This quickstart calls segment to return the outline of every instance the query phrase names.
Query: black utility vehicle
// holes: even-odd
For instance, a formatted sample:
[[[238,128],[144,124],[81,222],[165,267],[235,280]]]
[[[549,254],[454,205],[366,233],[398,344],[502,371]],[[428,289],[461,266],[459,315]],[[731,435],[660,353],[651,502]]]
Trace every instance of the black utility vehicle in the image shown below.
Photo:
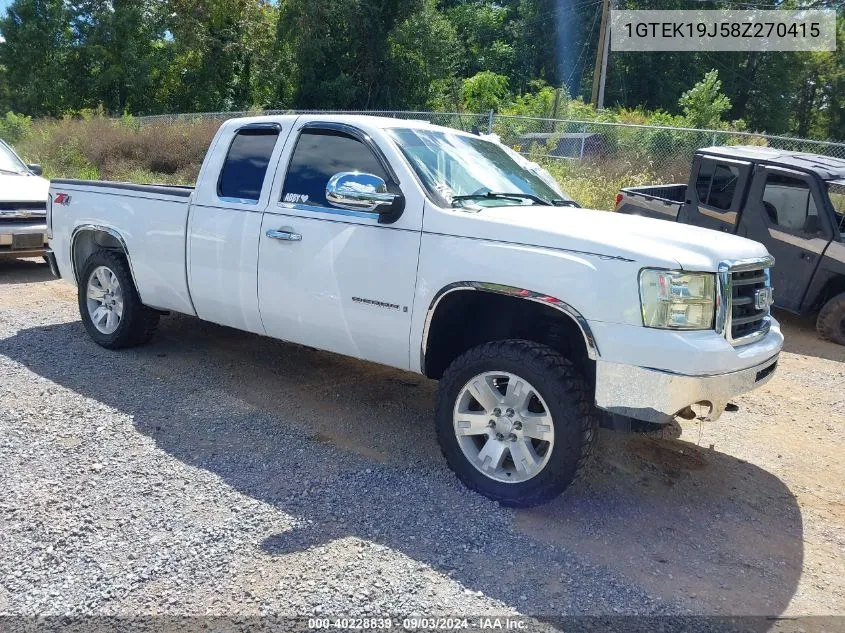
[[[616,199],[616,212],[677,221],[740,235],[763,243],[777,261],[771,272],[775,306],[798,314],[817,313],[817,328],[821,336],[845,345],[845,159],[752,146],[726,146],[700,149],[694,156],[689,184],[634,187],[621,190]]]

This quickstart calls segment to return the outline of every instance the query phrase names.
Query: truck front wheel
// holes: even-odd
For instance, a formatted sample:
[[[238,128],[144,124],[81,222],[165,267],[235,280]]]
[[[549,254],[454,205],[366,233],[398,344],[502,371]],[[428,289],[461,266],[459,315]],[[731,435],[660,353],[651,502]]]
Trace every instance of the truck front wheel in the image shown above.
[[[845,345],[845,293],[841,293],[833,297],[824,305],[819,314],[817,320],[817,330],[822,337],[837,343],[841,345]]]
[[[98,250],[91,254],[83,266],[78,282],[78,300],[81,319],[88,333],[97,344],[109,349],[125,348],[140,345],[150,340],[158,325],[159,313],[143,305],[135,287],[125,258],[122,254],[108,250]]]
[[[436,427],[439,441],[447,462],[466,486],[507,506],[526,507],[549,501],[567,488],[587,461],[596,438],[597,422],[590,399],[588,386],[573,364],[552,348],[526,340],[507,340],[488,343],[468,350],[451,364],[440,381],[436,407]]]

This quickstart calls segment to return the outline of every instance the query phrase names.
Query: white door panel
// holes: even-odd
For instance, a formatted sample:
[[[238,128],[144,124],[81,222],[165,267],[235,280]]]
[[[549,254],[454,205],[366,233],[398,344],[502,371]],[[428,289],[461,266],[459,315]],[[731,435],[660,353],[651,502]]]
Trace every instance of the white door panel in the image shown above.
[[[420,238],[420,232],[364,222],[357,218],[346,221],[342,217],[325,210],[326,219],[288,215],[269,211],[265,213],[260,233],[258,287],[261,315],[267,335],[310,346],[406,369],[409,365],[408,341]],[[276,240],[267,236],[267,231],[283,231],[301,235],[301,241]]]
[[[256,273],[258,262],[258,247],[262,214],[256,211],[206,206],[193,206],[191,212],[189,235],[189,274],[193,302],[199,317],[212,322],[260,334],[265,334],[260,318],[256,288]]]

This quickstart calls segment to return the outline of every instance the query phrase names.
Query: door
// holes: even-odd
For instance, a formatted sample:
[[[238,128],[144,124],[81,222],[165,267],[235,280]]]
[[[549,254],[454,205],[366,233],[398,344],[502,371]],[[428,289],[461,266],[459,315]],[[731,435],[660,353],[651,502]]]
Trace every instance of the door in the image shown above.
[[[379,223],[379,213],[342,208],[327,200],[326,187],[334,175],[346,172],[373,174],[398,192],[396,178],[370,137],[340,126],[326,127],[303,122],[291,152],[279,202],[270,205],[263,216],[259,248],[258,291],[261,317],[268,336],[402,368],[409,368],[409,337],[421,231],[421,208],[406,208],[401,218],[392,223]],[[408,196],[409,205],[421,206],[421,201]]]
[[[824,201],[815,178],[801,172],[769,167],[756,170],[742,220],[744,235],[765,245],[776,261],[771,273],[775,305],[794,312],[799,310],[809,284],[824,251],[831,238],[832,229],[824,212]]]
[[[259,236],[263,209],[268,203],[271,178],[267,178],[268,167],[274,154],[281,151],[279,124],[246,124],[235,131],[224,157],[208,167],[210,174],[197,185],[197,197],[191,208],[187,244],[188,269],[191,297],[198,316],[204,320],[244,330],[263,334],[256,294]]]
[[[693,163],[694,182],[687,189],[687,197],[679,215],[679,221],[724,232],[735,233],[737,225],[745,189],[751,170],[750,163],[704,155],[699,155]]]

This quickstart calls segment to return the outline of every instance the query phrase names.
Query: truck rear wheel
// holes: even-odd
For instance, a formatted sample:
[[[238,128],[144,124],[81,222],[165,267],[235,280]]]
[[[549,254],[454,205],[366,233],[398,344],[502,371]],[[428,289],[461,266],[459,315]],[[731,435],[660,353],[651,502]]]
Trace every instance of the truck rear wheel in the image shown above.
[[[587,384],[571,362],[547,346],[524,340],[506,340],[483,344],[464,353],[451,364],[440,381],[436,407],[436,428],[440,445],[448,464],[468,487],[504,505],[526,507],[546,502],[560,494],[570,485],[587,461],[595,442],[597,426]]]
[[[129,271],[127,261],[123,255],[109,250],[98,250],[91,254],[85,263],[78,281],[78,300],[81,319],[88,333],[97,344],[109,349],[116,349],[137,346],[149,341],[158,326],[159,312],[145,306],[141,302]]]
[[[837,343],[841,345],[845,345],[845,293],[841,293],[828,300],[819,313],[817,320],[817,331],[824,338]]]

